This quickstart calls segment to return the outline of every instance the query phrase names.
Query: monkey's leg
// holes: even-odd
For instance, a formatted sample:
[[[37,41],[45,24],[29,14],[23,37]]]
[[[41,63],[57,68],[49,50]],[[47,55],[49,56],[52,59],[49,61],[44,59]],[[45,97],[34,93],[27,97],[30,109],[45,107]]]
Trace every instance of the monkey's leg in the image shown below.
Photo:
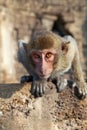
[[[58,80],[57,82],[57,86],[58,92],[61,92],[62,91],[67,87],[68,83],[67,79],[65,79],[65,78],[61,76]]]
[[[74,58],[73,63],[74,75],[76,82],[78,91],[77,95],[78,93],[77,97],[78,96],[81,98],[85,98],[87,94],[87,84],[84,79],[82,70],[80,62],[79,54],[78,50]]]
[[[56,87],[57,87],[58,92],[61,92],[62,91],[67,87],[68,83],[67,79],[64,78],[64,76],[59,76],[57,79]]]
[[[64,90],[68,85],[68,80],[63,76],[65,75],[62,75],[58,76],[60,75],[56,76],[55,78],[51,79],[51,80],[56,86],[58,92],[60,92]]]

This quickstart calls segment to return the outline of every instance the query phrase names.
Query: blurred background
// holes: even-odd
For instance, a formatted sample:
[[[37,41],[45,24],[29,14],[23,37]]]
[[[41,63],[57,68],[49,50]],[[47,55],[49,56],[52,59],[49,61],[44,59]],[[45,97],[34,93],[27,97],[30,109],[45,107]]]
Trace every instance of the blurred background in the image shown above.
[[[87,0],[73,0],[75,1],[69,0],[0,0],[0,83],[5,83],[20,82],[20,77],[25,74],[28,74],[22,64],[18,62],[17,56],[18,46],[18,39],[22,39],[28,42],[33,35],[33,34],[36,30],[40,30],[44,28],[51,30],[58,33],[62,36],[69,34],[76,38],[78,45],[80,53],[81,62],[83,69],[85,78],[87,75],[87,67],[86,69],[87,63]]]

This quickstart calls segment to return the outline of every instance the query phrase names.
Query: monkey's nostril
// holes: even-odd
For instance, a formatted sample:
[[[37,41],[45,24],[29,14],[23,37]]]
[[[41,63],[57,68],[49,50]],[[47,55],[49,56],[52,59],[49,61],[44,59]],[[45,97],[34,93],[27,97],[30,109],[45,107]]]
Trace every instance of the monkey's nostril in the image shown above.
[[[40,72],[40,74],[44,75],[44,73],[41,69]]]
[[[44,76],[46,73],[46,71],[41,69],[40,72],[39,70],[40,75]]]

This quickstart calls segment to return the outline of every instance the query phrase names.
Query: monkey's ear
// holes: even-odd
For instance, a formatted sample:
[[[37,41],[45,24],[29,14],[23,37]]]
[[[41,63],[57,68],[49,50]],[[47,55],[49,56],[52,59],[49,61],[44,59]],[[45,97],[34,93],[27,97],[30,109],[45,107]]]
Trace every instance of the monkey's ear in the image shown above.
[[[68,51],[68,44],[71,42],[67,41],[64,41],[62,44],[61,51],[62,49],[63,54],[66,54]]]
[[[61,39],[63,40],[62,47],[63,54],[66,54],[68,50],[68,44],[70,44],[70,40],[67,38],[70,36],[65,36]]]
[[[18,43],[18,45],[19,49],[24,50],[27,52],[27,45],[28,43],[23,40],[19,40]]]

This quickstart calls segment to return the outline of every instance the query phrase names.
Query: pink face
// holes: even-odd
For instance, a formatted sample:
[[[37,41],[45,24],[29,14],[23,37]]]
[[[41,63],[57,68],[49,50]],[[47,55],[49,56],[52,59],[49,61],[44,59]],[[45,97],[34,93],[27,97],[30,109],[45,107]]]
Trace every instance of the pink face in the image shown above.
[[[38,75],[40,79],[47,79],[50,75],[53,70],[53,64],[55,60],[56,52],[55,50],[51,49],[43,49],[45,50],[41,50],[37,51],[39,50],[34,50],[31,52],[31,56],[33,61],[35,65],[35,71],[37,75]]]

